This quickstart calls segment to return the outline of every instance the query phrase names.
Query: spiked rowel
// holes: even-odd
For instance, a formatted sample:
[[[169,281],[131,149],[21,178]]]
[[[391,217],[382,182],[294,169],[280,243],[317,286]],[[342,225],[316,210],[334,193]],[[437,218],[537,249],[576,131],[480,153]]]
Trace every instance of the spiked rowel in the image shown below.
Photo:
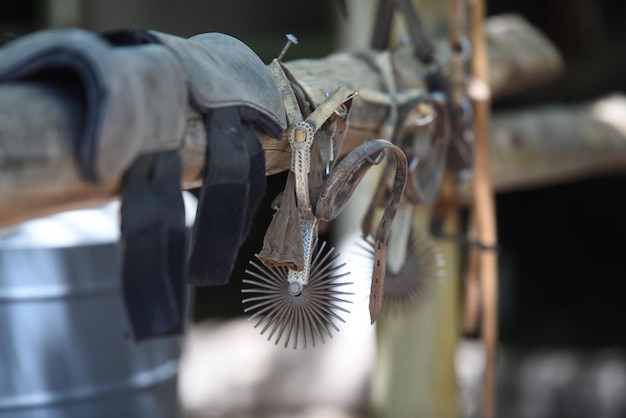
[[[426,235],[413,228],[407,244],[407,251],[404,261],[399,268],[387,268],[384,283],[383,306],[382,311],[392,315],[405,314],[420,308],[434,295],[443,274],[443,257],[433,241]],[[367,257],[368,261],[373,263],[374,255],[374,240],[369,236],[356,244],[363,251],[359,254]]]
[[[274,338],[277,346],[283,337],[286,349],[292,341],[293,350],[300,346],[306,349],[310,343],[314,348],[318,340],[325,344],[326,337],[333,337],[332,331],[339,331],[338,322],[346,323],[339,313],[350,313],[343,305],[353,303],[345,297],[354,294],[341,290],[353,283],[340,280],[351,272],[340,272],[346,264],[337,264],[339,254],[335,252],[333,247],[326,249],[326,243],[322,242],[314,246],[308,283],[301,287],[291,286],[288,280],[289,268],[282,266],[269,268],[258,262],[250,261],[251,269],[246,270],[247,278],[243,279],[244,286],[241,292],[250,296],[243,299],[243,304],[248,306],[243,310],[250,315],[249,320],[259,318],[254,328],[264,327],[260,330],[262,335],[269,331],[268,341]]]
[[[350,102],[356,93],[341,86],[329,92],[324,100],[303,120],[300,105],[282,68],[273,64],[272,71],[276,80],[284,88],[289,126],[288,136],[291,152],[291,167],[280,203],[265,234],[263,247],[243,279],[243,293],[251,295],[243,300],[245,312],[258,319],[254,328],[261,328],[261,334],[269,333],[268,340],[274,339],[277,345],[284,336],[285,349],[292,343],[293,348],[315,346],[318,340],[324,343],[327,337],[332,337],[332,331],[339,331],[338,322],[345,322],[339,313],[350,313],[342,305],[349,302],[344,296],[353,294],[342,289],[350,283],[339,280],[347,274],[338,272],[344,265],[337,265],[334,250],[324,251],[326,244],[319,244],[318,237],[319,222],[332,222],[344,208],[349,198],[369,168],[382,160],[386,150],[392,151],[395,162],[392,193],[376,235],[376,257],[378,264],[372,270],[373,283],[370,301],[370,315],[373,322],[379,313],[386,255],[386,242],[392,222],[406,183],[407,173],[407,159],[401,149],[388,141],[380,139],[368,140],[344,156],[336,165],[334,155],[338,151],[346,129]],[[326,132],[315,142],[319,128]]]

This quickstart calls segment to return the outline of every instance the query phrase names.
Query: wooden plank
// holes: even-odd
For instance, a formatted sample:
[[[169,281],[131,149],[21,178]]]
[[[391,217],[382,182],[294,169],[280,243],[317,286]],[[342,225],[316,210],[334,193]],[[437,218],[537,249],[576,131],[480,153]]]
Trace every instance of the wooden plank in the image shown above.
[[[491,176],[494,188],[498,192],[529,189],[597,176],[617,174],[626,172],[626,125],[623,117],[626,113],[626,96],[619,94],[612,94],[583,104],[563,104],[559,103],[503,112],[494,113],[491,121],[490,132]],[[470,197],[472,192],[470,182],[460,182],[458,190],[459,197]]]

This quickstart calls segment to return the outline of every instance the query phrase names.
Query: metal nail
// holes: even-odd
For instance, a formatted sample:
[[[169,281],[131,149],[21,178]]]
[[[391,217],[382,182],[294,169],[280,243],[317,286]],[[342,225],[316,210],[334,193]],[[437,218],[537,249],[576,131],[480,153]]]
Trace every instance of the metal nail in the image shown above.
[[[298,41],[296,37],[292,34],[286,34],[287,42],[280,53],[277,59],[277,61],[281,62],[288,50],[292,44],[298,44]]]

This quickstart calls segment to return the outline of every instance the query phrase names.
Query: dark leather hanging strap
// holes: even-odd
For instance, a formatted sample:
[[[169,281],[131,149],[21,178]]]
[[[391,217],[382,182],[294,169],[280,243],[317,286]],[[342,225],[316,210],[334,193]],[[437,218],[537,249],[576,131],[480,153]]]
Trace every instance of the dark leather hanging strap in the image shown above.
[[[433,62],[434,58],[434,48],[414,5],[411,0],[379,0],[371,45],[372,49],[383,50],[389,48],[389,40],[393,19],[394,11],[397,10],[401,12],[406,22],[406,26],[413,46],[415,56],[419,58],[424,64],[429,64]]]
[[[257,128],[274,138],[281,138],[286,125],[285,110],[280,93],[265,64],[247,45],[235,38],[221,33],[210,33],[200,34],[187,39],[155,31],[148,33],[174,53],[186,71],[191,105],[203,114],[207,136],[207,143],[202,187],[194,226],[192,248],[190,259],[190,282],[198,286],[221,285],[228,283],[239,250],[248,232],[250,221],[266,187],[265,168],[265,157],[255,130]]]
[[[260,261],[269,268],[281,266],[286,267],[292,270],[300,271],[304,269],[304,250],[303,246],[299,213],[296,200],[295,189],[295,176],[293,172],[289,171],[285,185],[284,191],[281,193],[277,210],[274,214],[263,240],[263,246],[258,255]]]
[[[190,262],[190,282],[200,286],[223,285],[228,282],[240,247],[247,235],[253,213],[265,192],[266,185],[264,153],[251,122],[253,115],[249,114],[254,111],[236,107],[211,110],[206,116],[205,120],[208,140],[202,186],[194,229],[194,239]]]
[[[130,336],[135,342],[153,337],[181,334],[185,329],[187,288],[186,271],[186,259],[187,241],[184,206],[181,191],[181,161],[177,150],[145,155],[138,158],[124,174],[121,189],[122,200],[121,209],[121,221],[122,293],[130,328]]]
[[[396,5],[401,11],[405,19],[408,32],[412,42],[415,56],[419,58],[424,64],[431,64],[434,60],[434,48],[421,20],[412,0],[395,0]]]
[[[375,25],[374,26],[372,39],[370,44],[372,49],[379,50],[384,50],[388,48],[390,33],[393,20],[394,7],[395,0],[379,0],[378,2]]]

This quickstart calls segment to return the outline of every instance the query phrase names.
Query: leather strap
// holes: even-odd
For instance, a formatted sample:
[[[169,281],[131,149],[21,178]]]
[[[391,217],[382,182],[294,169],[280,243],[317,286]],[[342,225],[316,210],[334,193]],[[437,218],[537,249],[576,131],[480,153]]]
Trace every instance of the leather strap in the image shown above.
[[[207,143],[203,184],[199,199],[196,220],[194,224],[193,244],[190,259],[190,282],[199,286],[224,285],[228,283],[239,249],[248,233],[252,216],[265,191],[266,186],[264,154],[251,122],[253,116],[246,114],[254,111],[236,107],[231,108],[215,109],[206,115]]]
[[[399,159],[396,155],[396,166],[393,183],[391,179],[393,166],[388,163],[384,168],[371,201],[362,220],[361,226],[363,236],[367,238],[370,234],[376,209],[386,207],[379,225],[374,244],[374,273],[372,279],[372,288],[370,294],[370,316],[373,323],[382,309],[382,305],[384,293],[384,279],[387,261],[387,240],[389,236],[391,225],[402,196],[409,198],[405,201],[411,205],[416,205],[422,198],[421,190],[415,176],[415,167],[409,168],[407,160],[407,151],[401,148],[403,137],[403,126],[409,111],[418,103],[424,101],[424,96],[420,95],[402,106],[393,132],[394,147],[400,151],[404,160],[404,180],[406,185],[400,189],[398,183]],[[395,207],[392,217],[387,212],[392,201]],[[386,229],[382,236],[381,227]]]
[[[263,246],[258,255],[259,260],[268,268],[283,266],[292,270],[301,271],[305,269],[304,252],[302,240],[300,220],[296,196],[295,173],[290,170],[280,201],[280,205],[274,215],[264,237]],[[299,103],[294,92],[290,81],[285,73],[285,69],[282,63],[274,59],[267,68],[283,98],[287,121],[290,128],[302,120],[302,115]],[[283,135],[288,138],[290,130]]]
[[[391,226],[404,191],[407,178],[407,160],[403,150],[385,139],[374,139],[366,141],[347,154],[335,168],[326,183],[317,202],[315,214],[320,220],[329,221],[334,220],[344,208],[353,192],[372,165],[379,163],[387,150],[393,155],[395,164],[388,163],[385,169],[385,174],[395,167],[395,172],[390,190],[385,203],[385,208],[376,232],[374,248],[374,259],[369,306],[371,323],[375,322],[382,308],[387,254],[387,243]],[[369,235],[369,227],[363,230],[364,237]],[[391,176],[383,175],[387,180]],[[368,225],[372,225],[370,216]]]
[[[389,45],[389,40],[393,19],[394,5],[395,1],[387,0],[379,0],[377,9],[375,25],[374,27],[371,45],[372,49],[379,50],[385,50]]]
[[[122,198],[121,211],[121,257],[122,295],[130,328],[130,336],[135,342],[155,337],[181,334],[185,329],[187,294],[186,266],[187,236],[185,222],[184,205],[181,192],[181,176],[182,164],[177,150],[140,156],[123,176],[121,191]]]
[[[263,246],[258,255],[259,260],[268,268],[281,267],[286,267],[292,270],[296,270],[300,271],[304,269],[304,251],[301,238],[301,228],[295,193],[295,177],[293,172],[289,171],[284,190],[280,196],[280,204],[272,219],[264,237]]]
[[[394,12],[396,9],[402,12],[413,46],[415,56],[419,58],[423,63],[428,64],[432,63],[434,59],[434,48],[429,38],[412,1],[410,0],[380,0],[378,6],[372,41],[371,45],[373,49],[379,50],[383,50],[389,47],[389,40],[393,19]]]

